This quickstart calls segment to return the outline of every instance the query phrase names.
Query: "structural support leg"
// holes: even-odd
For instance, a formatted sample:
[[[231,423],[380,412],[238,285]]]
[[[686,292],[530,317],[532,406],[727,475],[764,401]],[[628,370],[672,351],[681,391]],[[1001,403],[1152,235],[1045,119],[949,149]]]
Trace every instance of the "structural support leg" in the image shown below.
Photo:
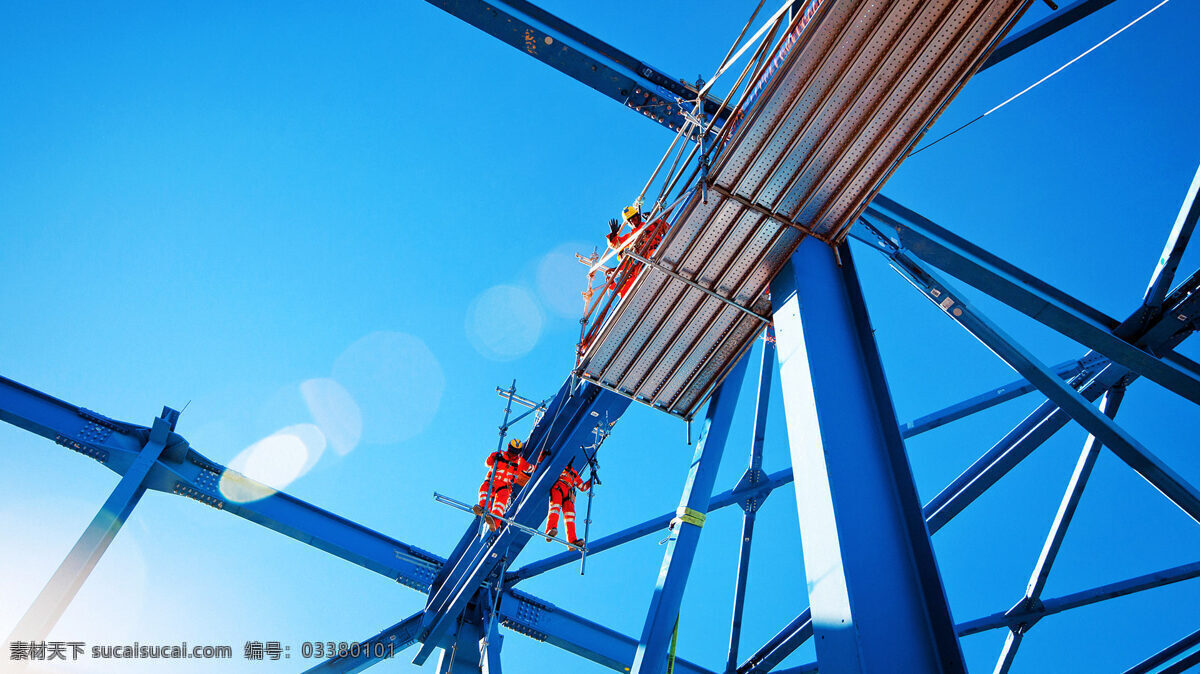
[[[439,658],[437,670],[437,674],[482,674],[481,661],[481,642],[483,641],[486,627],[477,613],[459,624],[454,635],[454,643],[448,648],[444,648]]]
[[[1020,608],[1034,608],[1041,603],[1041,594],[1079,503],[1084,489],[1099,456],[1101,447],[1094,435],[1089,435],[1086,441],[1030,579],[1025,595],[1019,604]],[[1006,674],[1011,667],[1024,633],[1031,627],[1032,623],[1022,623],[1012,627],[995,668],[995,674]],[[1101,409],[1110,419],[1114,418],[1124,395],[1124,388],[1117,387],[1106,393],[1100,404]]]
[[[657,583],[647,615],[632,668],[633,674],[661,674],[665,669],[669,644],[679,612],[683,593],[695,554],[729,428],[745,372],[747,359],[743,357],[733,368],[726,379],[712,396],[681,501],[670,535]]]
[[[164,408],[163,416],[155,419],[148,441],[124,474],[116,487],[47,584],[21,619],[9,637],[9,641],[44,641],[131,513],[145,491],[144,481],[165,448],[177,412]]]
[[[965,667],[900,434],[848,245],[835,250],[814,239],[804,241],[771,285],[777,343],[809,595],[819,665],[823,672],[964,672]]]
[[[747,583],[751,548],[756,513],[761,504],[759,498],[738,503],[744,511],[739,551],[739,555],[727,661],[725,672],[729,674],[736,672]],[[735,489],[751,487],[762,482],[765,478],[762,468],[762,453],[775,355],[774,342],[764,338],[762,350],[753,430],[748,467]],[[768,331],[769,337],[774,331]]]

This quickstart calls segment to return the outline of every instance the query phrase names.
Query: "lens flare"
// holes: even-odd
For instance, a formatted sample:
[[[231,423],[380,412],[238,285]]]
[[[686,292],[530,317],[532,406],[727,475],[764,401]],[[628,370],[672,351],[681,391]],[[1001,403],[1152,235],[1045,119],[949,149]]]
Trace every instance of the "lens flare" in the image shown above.
[[[224,497],[232,502],[245,503],[261,499],[285,488],[314,466],[325,449],[326,439],[320,428],[312,424],[300,424],[284,428],[258,441],[238,454],[229,464],[230,469],[223,473],[219,483],[219,490]]]
[[[352,344],[334,363],[332,378],[343,387],[350,399],[356,402],[360,413],[361,443],[387,444],[407,440],[423,432],[437,412],[445,386],[443,370],[435,355],[422,340],[408,333],[379,331],[371,333]]]
[[[300,392],[310,413],[332,448],[340,455],[346,455],[355,448],[361,440],[363,429],[362,412],[357,403],[343,385],[333,379],[325,378],[304,380],[300,385]]]
[[[480,354],[492,360],[507,361],[522,357],[535,347],[541,335],[544,319],[535,297],[526,289],[509,285],[498,285],[490,288],[474,299],[468,308],[465,327],[468,339]]]
[[[595,245],[585,242],[572,242],[557,247],[545,255],[539,262],[537,272],[537,288],[540,299],[557,315],[568,318],[578,318],[583,310],[583,302],[581,294],[586,288],[587,278],[587,268],[578,261],[574,254],[590,254]]]

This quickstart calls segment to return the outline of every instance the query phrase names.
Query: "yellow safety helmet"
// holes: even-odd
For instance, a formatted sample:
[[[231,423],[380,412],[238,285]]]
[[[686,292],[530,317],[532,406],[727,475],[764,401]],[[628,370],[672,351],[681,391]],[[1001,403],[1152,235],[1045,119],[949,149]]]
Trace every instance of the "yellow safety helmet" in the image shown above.
[[[508,449],[511,451],[519,451],[523,447],[523,443],[518,439],[511,439],[508,445]]]
[[[623,209],[622,214],[624,221],[630,221],[635,217],[640,215],[640,211],[636,207],[631,205]]]

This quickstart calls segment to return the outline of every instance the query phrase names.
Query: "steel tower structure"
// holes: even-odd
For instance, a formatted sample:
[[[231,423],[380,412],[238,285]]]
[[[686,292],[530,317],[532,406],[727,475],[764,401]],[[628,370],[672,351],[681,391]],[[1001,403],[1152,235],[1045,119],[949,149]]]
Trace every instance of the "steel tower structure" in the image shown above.
[[[122,476],[118,485],[9,639],[43,640],[147,489],[175,493],[255,522],[425,593],[427,607],[366,640],[369,648],[327,661],[313,671],[358,671],[380,660],[377,645],[415,649],[418,665],[440,651],[440,672],[501,671],[501,625],[615,670],[638,672],[806,672],[965,671],[958,637],[996,628],[1009,634],[995,671],[1008,672],[1024,636],[1042,617],[1200,575],[1200,561],[1057,598],[1042,597],[1048,576],[1102,447],[1106,447],[1186,514],[1200,523],[1200,491],[1113,421],[1128,386],[1141,376],[1200,404],[1200,366],[1174,351],[1200,320],[1200,270],[1176,283],[1177,268],[1200,214],[1200,171],[1192,181],[1141,305],[1118,321],[878,193],[885,182],[970,77],[1112,2],[1081,0],[1011,35],[1030,1],[865,2],[834,0],[786,3],[743,48],[758,46],[724,101],[710,94],[710,85],[675,79],[525,1],[429,1],[674,131],[679,150],[647,215],[669,223],[669,233],[656,250],[629,249],[618,267],[593,266],[626,291],[600,299],[585,322],[577,367],[541,409],[525,453],[547,457],[505,513],[510,525],[492,534],[473,524],[445,557],[388,537],[278,491],[245,503],[225,499],[219,481],[254,482],[204,457],[175,431],[180,412],[167,408],[148,426],[120,422],[0,377],[0,419],[90,457]],[[670,527],[662,567],[640,636],[622,635],[520,590],[519,582],[579,559],[572,551],[515,567],[515,560],[544,516],[546,495],[565,465],[589,461],[632,401],[698,423],[694,457],[678,510],[587,543],[588,556]],[[1071,421],[1090,433],[1023,596],[1011,608],[957,625],[951,617],[929,537]],[[879,251],[909,283],[1021,375],[1023,379],[902,426],[898,424],[847,238]],[[757,507],[772,490],[793,483],[796,490],[810,605],[748,658],[738,651]],[[744,512],[727,662],[703,666],[675,655],[672,637],[707,512],[736,505]],[[1034,390],[1047,400],[928,503],[918,500],[903,440]],[[961,281],[1088,348],[1077,360],[1051,367],[1041,362],[958,291]],[[748,373],[750,345],[764,337],[755,386],[755,431],[748,468],[733,488],[713,493],[735,405]],[[761,466],[770,383],[779,376],[793,469],[766,475]],[[1129,671],[1181,671],[1200,662],[1200,631],[1153,654]],[[784,670],[776,667],[810,637],[816,640],[817,662]]]

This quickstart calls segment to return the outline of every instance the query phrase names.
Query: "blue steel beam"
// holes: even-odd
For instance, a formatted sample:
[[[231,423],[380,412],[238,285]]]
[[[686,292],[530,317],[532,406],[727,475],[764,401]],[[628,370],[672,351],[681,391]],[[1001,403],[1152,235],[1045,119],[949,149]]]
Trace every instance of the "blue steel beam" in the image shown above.
[[[44,641],[113,540],[145,491],[147,477],[165,448],[173,425],[180,413],[165,407],[162,416],[155,419],[148,439],[115,488],[61,564],[12,631],[8,641]]]
[[[633,638],[594,623],[551,604],[516,590],[506,590],[500,603],[499,614],[503,625],[514,631],[573,653],[600,665],[619,672],[630,672],[638,645]],[[677,657],[675,661],[675,674],[714,674],[710,671],[687,660]]]
[[[797,500],[818,661],[823,668],[839,672],[879,672],[888,671],[963,672],[965,668],[883,372],[848,244],[835,250],[815,240],[805,240],[771,285],[771,294]]]
[[[923,512],[930,534],[934,534],[1071,420],[1055,403],[1045,401],[966,470],[924,506]],[[806,609],[738,668],[739,674],[746,674],[769,671],[812,636],[811,611]],[[1090,401],[1095,400],[1117,384],[1126,385],[1137,379],[1136,375],[1091,352],[1079,360],[1087,366],[1072,380],[1084,398]],[[1165,322],[1176,310],[1190,315],[1197,301],[1198,293],[1174,290],[1167,304],[1173,310],[1165,312],[1159,322]],[[1192,332],[1188,329],[1163,332],[1159,335],[1169,335],[1159,341],[1139,341],[1147,344],[1158,353],[1168,353]],[[1200,281],[1195,274],[1185,288]],[[1125,321],[1129,323],[1136,319],[1136,314]],[[1151,325],[1149,331],[1155,331],[1155,325]]]
[[[365,641],[366,647],[356,656],[346,655],[327,660],[307,670],[305,674],[326,674],[359,672],[375,664],[381,660],[393,657],[410,646],[416,643],[420,625],[421,611],[414,614]]]
[[[924,506],[922,511],[931,535],[936,532],[1071,420],[1056,404],[1048,401],[1043,403],[950,484]],[[1117,329],[1137,338],[1137,343],[1155,352],[1168,354],[1194,330],[1194,321],[1181,328],[1171,323],[1173,315],[1193,315],[1200,301],[1200,272],[1197,272],[1170,294],[1165,304],[1168,309],[1150,326],[1140,325],[1137,311]],[[740,674],[769,671],[812,636],[811,611],[806,609],[738,668]],[[1138,376],[1093,353],[1089,353],[1079,360],[1085,367],[1072,381],[1086,400],[1093,401],[1118,383],[1124,386],[1136,380]],[[1163,324],[1170,325],[1169,329],[1160,329]]]
[[[524,0],[426,0],[431,4],[470,24],[671,130],[678,130],[686,120],[678,100],[695,101],[698,92],[695,87],[660,71]],[[720,100],[705,95],[704,110],[707,115],[717,114],[720,108]],[[722,119],[728,116],[728,108],[719,112]],[[690,113],[693,106],[687,105],[686,110]]]
[[[706,513],[710,504],[713,488],[747,365],[748,358],[743,353],[724,380],[712,394],[674,523],[667,545],[657,582],[646,617],[632,668],[633,674],[659,674],[665,670],[672,631],[678,620],[683,595],[694,559]]]
[[[1001,62],[1040,41],[1099,10],[1116,0],[1080,0],[1051,14],[1039,21],[1011,35],[999,46],[992,53],[979,69],[981,72]]]
[[[1145,674],[1177,657],[1189,649],[1200,644],[1200,630],[1196,630],[1126,670],[1123,674]]]
[[[1001,330],[958,292],[921,263],[902,249],[891,256],[898,270],[933,303],[1023,376],[1038,387],[1044,395],[1107,446],[1121,459],[1192,518],[1200,524],[1200,492],[1110,419],[1098,411],[1078,391],[1064,383],[1030,353]]]
[[[792,482],[792,469],[785,469],[771,474],[761,482],[746,491],[736,487],[713,497],[709,505],[708,513],[747,501],[756,500],[761,503],[771,491]],[[589,542],[588,549],[589,558],[599,553],[666,529],[677,514],[672,511],[617,532]],[[575,552],[564,552],[533,562],[505,575],[505,585],[511,584],[577,561],[579,557]]]
[[[1053,564],[1060,549],[1095,464],[1099,457],[1101,446],[1094,435],[1089,435],[1069,482],[1027,586],[1025,594],[1018,605],[1024,608],[1035,606],[1039,602]],[[1024,635],[1034,624],[1022,623],[1010,629],[995,669],[995,674],[1008,674]],[[1114,419],[1124,395],[1124,388],[1117,387],[1108,391],[1101,400],[1100,409],[1109,419]]]
[[[227,511],[419,590],[426,591],[443,563],[440,557],[374,531],[254,481],[211,461],[189,446],[186,440],[171,430],[164,450],[144,480],[146,488],[188,497],[220,510]],[[97,461],[119,475],[126,475],[150,434],[149,428],[117,421],[57,399],[0,376],[0,420],[52,440]],[[221,490],[222,481],[239,485],[239,490],[265,497],[243,503],[231,501]]]
[[[739,549],[737,572],[735,585],[728,652],[725,673],[730,674],[736,671],[740,641],[742,618],[747,587],[750,557],[756,513],[761,504],[761,499],[751,499],[739,503],[744,512]],[[775,352],[773,341],[764,338],[760,358],[759,378],[750,448],[749,466],[737,485],[757,486],[764,478],[762,470],[763,450]],[[773,338],[773,330],[766,335]]]
[[[1043,601],[1041,605],[1023,610],[1010,610],[962,623],[957,628],[959,636],[967,636],[996,628],[1010,628],[1015,625],[1036,620],[1068,610],[1198,577],[1200,573],[1200,561],[1175,567]]]
[[[440,654],[436,670],[438,674],[482,674],[481,659],[481,651],[485,633],[485,627],[481,613],[477,609],[466,611],[455,625],[449,635],[451,642],[445,646]]]
[[[1116,320],[1091,307],[942,228],[920,215],[879,194],[867,209],[865,219],[888,230],[886,235],[891,244],[908,251],[921,260],[958,278],[1041,323],[1200,405],[1200,375],[1165,359],[1161,359],[1113,333],[1119,325]]]
[[[585,383],[575,390],[573,380],[568,379],[531,435],[527,451],[535,455],[544,450],[548,455],[539,465],[528,485],[518,495],[506,514],[510,519],[528,527],[539,527],[546,515],[546,499],[552,486],[569,462],[581,467],[587,460],[586,447],[593,443],[592,428],[606,420],[612,424],[622,415],[630,402],[628,398]],[[430,594],[422,629],[422,647],[414,659],[414,664],[423,664],[437,647],[482,585],[496,573],[503,574],[505,565],[519,554],[529,539],[529,535],[515,527],[504,527],[497,533],[472,543],[459,558],[446,561],[451,568],[441,585]]]
[[[1036,390],[1034,386],[1022,378],[1006,384],[914,420],[900,426],[902,437],[909,438],[1019,397]],[[1079,374],[1085,367],[1084,361],[1068,361],[1052,368],[1058,376],[1069,379]]]
[[[1144,298],[1144,308],[1150,312],[1157,312],[1161,307],[1171,288],[1177,268],[1200,216],[1200,200],[1197,195],[1200,191],[1200,167],[1198,167],[1162,253],[1153,273]]]

